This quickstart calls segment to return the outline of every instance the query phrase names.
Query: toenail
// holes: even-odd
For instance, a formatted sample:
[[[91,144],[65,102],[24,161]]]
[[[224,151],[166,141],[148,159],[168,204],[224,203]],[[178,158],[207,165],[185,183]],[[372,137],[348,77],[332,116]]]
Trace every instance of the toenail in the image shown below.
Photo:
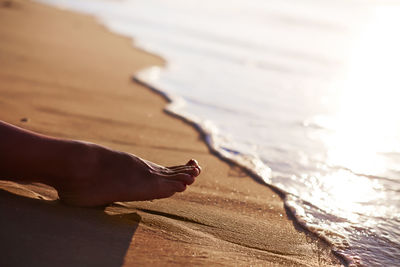
[[[188,162],[191,164],[198,165],[198,164],[197,160],[193,159],[192,159]]]

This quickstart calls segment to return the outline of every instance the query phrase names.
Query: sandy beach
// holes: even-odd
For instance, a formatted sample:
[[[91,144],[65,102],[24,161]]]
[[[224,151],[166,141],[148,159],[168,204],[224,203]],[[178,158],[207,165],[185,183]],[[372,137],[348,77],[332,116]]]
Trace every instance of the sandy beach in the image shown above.
[[[279,195],[268,187],[259,183],[238,168],[223,161],[211,154],[199,134],[193,127],[164,113],[165,100],[150,90],[132,81],[132,75],[139,70],[155,65],[163,65],[163,59],[132,47],[132,40],[110,33],[93,18],[27,1],[0,1],[0,120],[44,134],[62,138],[85,140],[130,153],[166,166],[181,164],[192,158],[198,159],[204,171],[186,191],[167,199],[142,202],[121,202],[102,208],[88,209],[71,207],[58,203],[56,190],[41,184],[22,184],[0,181],[0,266],[160,266],[187,265],[228,266],[337,266],[341,264],[325,243],[303,230],[290,218]]]

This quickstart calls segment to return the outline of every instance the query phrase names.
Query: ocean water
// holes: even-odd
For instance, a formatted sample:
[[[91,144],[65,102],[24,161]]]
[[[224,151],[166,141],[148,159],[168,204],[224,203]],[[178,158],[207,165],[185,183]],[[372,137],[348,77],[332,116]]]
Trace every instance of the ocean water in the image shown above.
[[[39,0],[47,3],[93,15],[112,31],[135,38],[135,45],[163,57],[167,62],[164,68],[154,67],[135,74],[135,79],[164,93],[172,102],[167,109],[196,123],[207,136],[207,141],[213,150],[251,170],[260,180],[286,193],[285,204],[301,224],[332,244],[334,250],[354,266],[400,266],[400,14],[400,1],[288,0],[128,0],[124,1],[98,0]]]

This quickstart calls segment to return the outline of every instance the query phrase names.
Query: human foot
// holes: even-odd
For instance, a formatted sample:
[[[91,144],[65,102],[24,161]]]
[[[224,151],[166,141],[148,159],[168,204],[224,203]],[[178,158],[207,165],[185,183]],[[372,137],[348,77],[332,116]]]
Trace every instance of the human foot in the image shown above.
[[[130,154],[111,150],[94,144],[85,144],[87,152],[80,155],[85,155],[82,160],[77,160],[73,166],[71,174],[53,185],[57,189],[60,199],[66,203],[79,206],[96,206],[108,204],[117,201],[136,201],[156,199],[169,197],[178,192],[183,192],[187,186],[193,183],[196,177],[200,174],[201,169],[196,160],[190,160],[187,164],[170,167],[164,167]]]
[[[54,138],[29,131],[0,121],[0,180],[8,180],[22,182],[40,182],[55,187],[61,200],[67,203],[79,206],[95,206],[108,204],[117,201],[147,200],[172,196],[174,193],[184,191],[186,187],[194,182],[196,176],[200,175],[200,168],[195,160],[190,160],[187,164],[167,168],[145,160],[130,154],[116,151],[94,144],[84,142]]]

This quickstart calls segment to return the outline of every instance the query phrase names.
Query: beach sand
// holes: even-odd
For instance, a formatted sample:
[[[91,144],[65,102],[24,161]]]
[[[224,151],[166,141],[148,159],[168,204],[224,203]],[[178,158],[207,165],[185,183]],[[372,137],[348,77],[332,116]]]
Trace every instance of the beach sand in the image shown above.
[[[66,206],[57,201],[57,193],[52,188],[39,184],[22,184],[0,181],[0,266],[149,266],[188,265],[227,266],[335,266],[340,264],[326,244],[301,229],[288,215],[278,194],[250,177],[237,167],[229,165],[210,153],[198,132],[189,125],[164,113],[165,100],[150,90],[132,81],[132,75],[143,68],[163,64],[162,59],[132,47],[132,41],[109,32],[92,18],[27,1],[0,2],[0,119],[24,128],[52,136],[90,141],[131,153],[163,165],[184,164],[189,158],[197,158],[204,171],[187,190],[168,199],[143,202],[116,203],[105,208],[86,209]]]

